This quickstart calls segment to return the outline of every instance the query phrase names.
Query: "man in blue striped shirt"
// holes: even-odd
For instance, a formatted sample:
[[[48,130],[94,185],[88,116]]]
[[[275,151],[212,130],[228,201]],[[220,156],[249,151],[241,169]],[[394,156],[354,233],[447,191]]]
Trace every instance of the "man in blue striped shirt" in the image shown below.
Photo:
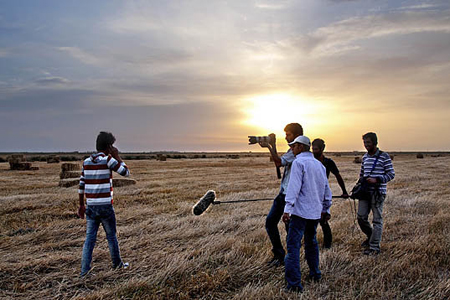
[[[359,200],[358,211],[358,222],[361,229],[368,238],[360,245],[366,249],[362,252],[366,255],[376,255],[380,253],[380,244],[382,235],[383,219],[382,214],[384,201],[386,197],[387,189],[387,183],[395,178],[395,174],[391,159],[388,153],[382,151],[377,148],[377,134],[370,132],[363,135],[364,148],[368,151],[363,157],[360,174],[360,180],[367,181],[371,196],[368,200]],[[373,217],[373,227],[369,224],[368,217],[371,210]]]
[[[97,138],[96,147],[98,152],[92,155],[83,162],[79,188],[79,208],[78,213],[79,217],[83,219],[86,214],[86,238],[83,249],[82,257],[81,276],[85,276],[91,269],[92,253],[95,245],[98,229],[101,222],[105,231],[112,261],[113,268],[118,268],[127,267],[127,263],[124,264],[121,259],[118,242],[116,234],[116,219],[113,204],[112,170],[123,176],[129,176],[129,172],[128,168],[119,156],[118,151],[113,145],[115,141],[115,137],[109,132],[100,132]],[[86,196],[87,209],[85,206],[84,199]]]

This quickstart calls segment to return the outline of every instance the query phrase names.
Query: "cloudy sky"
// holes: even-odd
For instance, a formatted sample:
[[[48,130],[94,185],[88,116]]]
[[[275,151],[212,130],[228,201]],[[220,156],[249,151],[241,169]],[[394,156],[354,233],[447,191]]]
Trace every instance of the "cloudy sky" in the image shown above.
[[[378,134],[380,148],[387,150],[450,150],[450,1],[349,1],[328,0],[226,1],[146,1],[122,0],[75,1],[16,0],[0,2],[0,151],[93,151],[97,133],[102,130],[114,132],[121,151],[260,151],[260,147],[247,145],[247,135],[277,134],[280,151],[287,150],[282,129],[289,122],[300,122],[309,138],[322,137],[330,151],[362,150],[361,135],[371,130]]]

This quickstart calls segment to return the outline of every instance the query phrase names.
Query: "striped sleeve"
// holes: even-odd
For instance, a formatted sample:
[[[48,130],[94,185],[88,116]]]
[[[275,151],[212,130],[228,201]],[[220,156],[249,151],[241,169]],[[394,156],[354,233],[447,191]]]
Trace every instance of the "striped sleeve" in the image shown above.
[[[377,180],[382,183],[386,183],[392,180],[395,176],[395,172],[393,166],[392,161],[389,155],[385,152],[383,152],[380,158],[382,157],[382,162],[384,170],[384,174],[380,176],[379,175]]]
[[[84,164],[83,164],[81,173],[79,186],[78,193],[80,194],[84,194],[85,192],[85,186],[84,169]]]
[[[107,165],[109,169],[114,171],[121,175],[122,176],[128,177],[130,173],[128,168],[124,162],[119,163],[119,162],[110,155],[109,155],[107,159]]]
[[[359,178],[360,176],[360,178],[364,177],[364,164],[366,157],[366,155],[364,155],[361,163],[360,174]]]

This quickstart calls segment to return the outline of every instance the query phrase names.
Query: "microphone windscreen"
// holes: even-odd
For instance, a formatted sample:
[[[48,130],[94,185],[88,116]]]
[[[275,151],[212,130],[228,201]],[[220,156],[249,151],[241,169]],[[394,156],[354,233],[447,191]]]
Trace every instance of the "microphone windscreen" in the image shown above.
[[[209,190],[193,207],[193,214],[196,215],[201,215],[210,205],[215,199],[216,195],[214,190]]]

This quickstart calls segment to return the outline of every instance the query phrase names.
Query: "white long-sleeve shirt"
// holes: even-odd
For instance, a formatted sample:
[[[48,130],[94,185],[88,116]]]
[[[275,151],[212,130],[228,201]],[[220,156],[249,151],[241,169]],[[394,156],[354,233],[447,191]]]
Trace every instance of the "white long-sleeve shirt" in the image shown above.
[[[284,212],[307,219],[316,220],[321,218],[321,213],[325,212],[329,213],[332,202],[332,194],[327,180],[325,168],[319,160],[315,159],[311,152],[302,152],[296,156],[296,158],[292,164],[289,182],[286,195],[285,202],[286,202]]]

